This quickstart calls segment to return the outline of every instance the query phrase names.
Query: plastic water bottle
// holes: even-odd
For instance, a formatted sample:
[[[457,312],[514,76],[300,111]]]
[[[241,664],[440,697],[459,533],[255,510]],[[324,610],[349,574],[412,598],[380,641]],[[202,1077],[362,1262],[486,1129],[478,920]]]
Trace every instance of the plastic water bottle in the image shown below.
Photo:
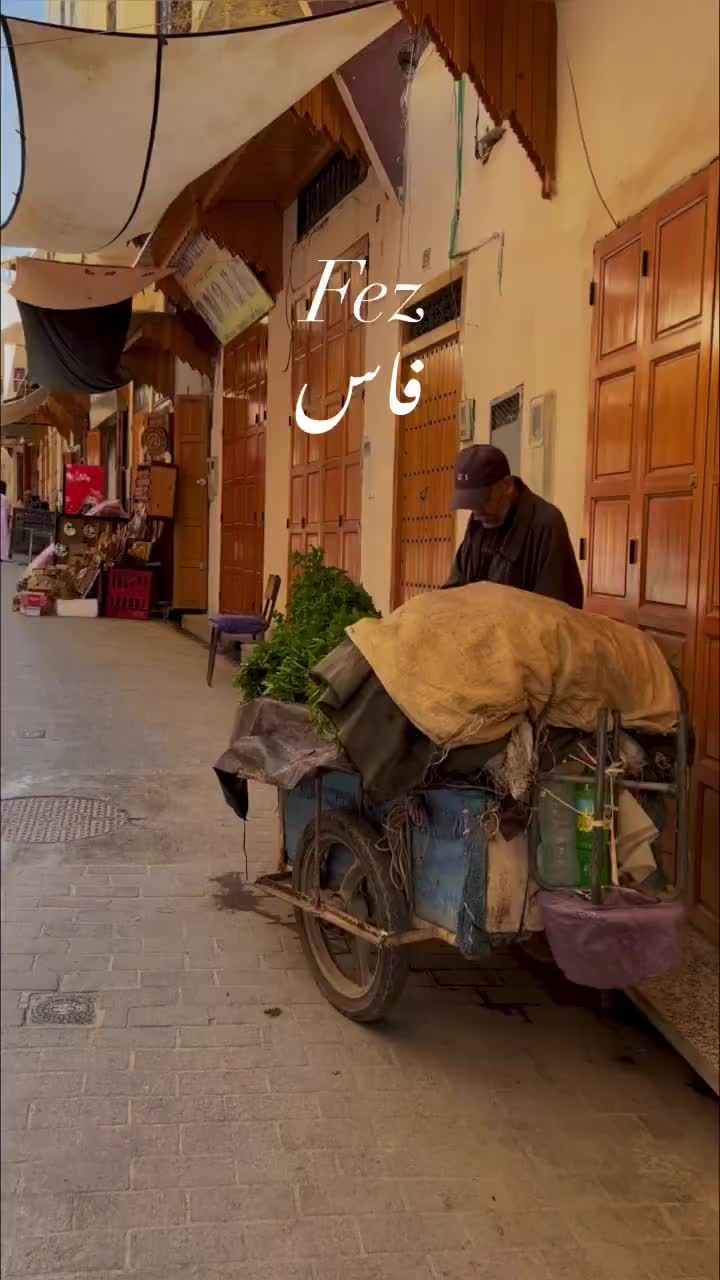
[[[576,830],[574,806],[574,785],[566,783],[554,783],[550,778],[547,785],[549,790],[542,792],[539,802],[539,826],[540,846],[538,852],[538,862],[542,877],[548,884],[556,886],[576,886],[579,882],[579,867],[576,849]]]

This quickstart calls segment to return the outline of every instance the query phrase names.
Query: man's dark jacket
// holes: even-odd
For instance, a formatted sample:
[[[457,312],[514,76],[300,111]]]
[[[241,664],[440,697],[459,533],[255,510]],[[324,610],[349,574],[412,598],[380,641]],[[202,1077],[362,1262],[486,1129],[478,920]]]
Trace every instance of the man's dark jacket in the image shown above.
[[[576,608],[583,607],[583,586],[567,527],[561,512],[554,506],[530,491],[524,483],[515,478],[519,497],[503,527],[497,530],[487,529],[471,517],[463,540],[457,552],[446,588],[455,587],[479,581],[491,581],[561,600]]]

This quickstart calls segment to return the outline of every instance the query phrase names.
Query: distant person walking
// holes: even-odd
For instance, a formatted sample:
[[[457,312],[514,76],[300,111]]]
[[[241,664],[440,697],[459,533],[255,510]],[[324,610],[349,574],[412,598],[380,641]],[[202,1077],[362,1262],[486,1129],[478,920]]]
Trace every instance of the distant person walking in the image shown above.
[[[6,481],[0,481],[0,560],[7,561],[10,559],[10,543],[11,511],[6,492]]]

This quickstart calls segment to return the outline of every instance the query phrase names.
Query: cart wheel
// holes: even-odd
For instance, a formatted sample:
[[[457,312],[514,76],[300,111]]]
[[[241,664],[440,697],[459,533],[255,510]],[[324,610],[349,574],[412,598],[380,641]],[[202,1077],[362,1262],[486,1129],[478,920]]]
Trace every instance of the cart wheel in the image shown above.
[[[377,947],[300,909],[295,910],[302,945],[318,986],[328,1001],[346,1017],[361,1022],[372,1022],[382,1019],[400,994],[407,979],[408,965],[402,947]],[[370,826],[355,816],[327,813],[322,815],[320,825],[319,869],[321,893],[328,901],[356,917],[388,931],[406,928],[408,913],[404,896],[392,885],[388,855],[376,850],[377,837]],[[314,819],[307,827],[298,846],[293,868],[293,887],[308,896],[314,895],[316,829]]]

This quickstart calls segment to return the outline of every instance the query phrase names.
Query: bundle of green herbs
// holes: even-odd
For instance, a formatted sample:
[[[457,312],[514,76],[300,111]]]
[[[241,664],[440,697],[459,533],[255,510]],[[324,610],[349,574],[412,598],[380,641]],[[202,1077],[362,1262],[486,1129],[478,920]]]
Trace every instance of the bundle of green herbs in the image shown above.
[[[276,613],[270,641],[257,647],[235,676],[234,683],[241,691],[245,702],[260,697],[268,697],[282,702],[308,704],[317,727],[325,728],[315,706],[321,690],[310,679],[309,673],[316,664],[342,642],[346,628],[364,617],[380,617],[369,594],[343,571],[326,565],[322,548],[313,547],[303,555],[295,553],[292,566],[297,570],[289,589],[286,614]]]

